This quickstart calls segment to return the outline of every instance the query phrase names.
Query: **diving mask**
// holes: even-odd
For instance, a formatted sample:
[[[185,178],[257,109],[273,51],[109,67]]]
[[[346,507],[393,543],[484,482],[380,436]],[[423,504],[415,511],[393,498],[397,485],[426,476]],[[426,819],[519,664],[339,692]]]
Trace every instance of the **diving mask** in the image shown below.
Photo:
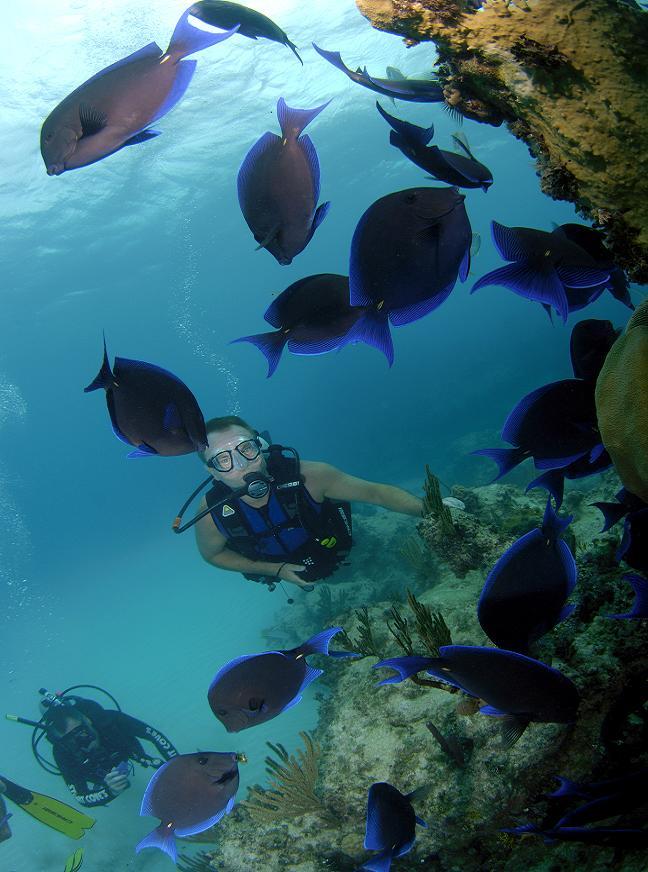
[[[241,441],[231,449],[225,448],[217,452],[207,461],[207,465],[216,471],[224,473],[232,471],[233,469],[242,470],[247,468],[251,462],[257,459],[262,450],[260,441],[258,437],[250,438]]]

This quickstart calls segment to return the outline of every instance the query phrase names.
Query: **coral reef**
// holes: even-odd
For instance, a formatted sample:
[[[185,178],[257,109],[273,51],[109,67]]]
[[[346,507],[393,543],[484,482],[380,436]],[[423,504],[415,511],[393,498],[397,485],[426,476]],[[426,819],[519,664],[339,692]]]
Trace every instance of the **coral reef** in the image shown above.
[[[613,556],[620,535],[612,531],[602,534],[600,513],[588,504],[597,499],[608,500],[620,485],[611,472],[595,480],[591,491],[568,490],[566,499],[575,515],[579,577],[574,596],[577,612],[541,640],[535,655],[575,680],[583,697],[576,725],[532,724],[517,745],[507,752],[501,749],[497,720],[478,714],[474,700],[411,681],[377,689],[378,674],[373,669],[378,654],[342,661],[330,659],[319,681],[320,712],[315,737],[321,749],[316,795],[321,806],[295,817],[290,807],[281,819],[254,819],[249,801],[243,801],[219,827],[219,842],[208,855],[213,868],[226,872],[245,872],[258,867],[267,872],[353,872],[368,858],[362,847],[368,786],[375,781],[388,781],[404,792],[426,785],[430,791],[416,808],[430,828],[419,832],[412,852],[394,863],[394,872],[413,872],[417,869],[460,872],[578,869],[599,872],[614,867],[629,872],[643,872],[646,861],[640,851],[616,855],[612,849],[575,844],[544,845],[540,838],[519,839],[500,832],[501,828],[544,819],[555,810],[555,802],[545,796],[555,788],[555,773],[577,780],[602,780],[648,763],[647,732],[648,626],[639,622],[610,621],[605,615],[626,609],[628,596]],[[434,582],[423,592],[405,597],[411,574],[401,560],[399,590],[393,580],[387,588],[375,582],[385,558],[383,549],[364,563],[354,559],[354,572],[340,585],[345,594],[355,583],[366,601],[361,620],[370,628],[374,650],[387,657],[400,656],[404,650],[389,629],[391,625],[415,654],[431,653],[451,636],[457,644],[487,644],[476,617],[476,603],[487,571],[511,540],[540,522],[545,496],[498,484],[455,492],[471,511],[452,515],[472,554],[471,534],[484,544],[485,552],[461,578],[454,571],[455,554],[440,551]],[[313,613],[286,608],[298,638],[306,638],[318,627],[315,600]],[[336,621],[352,629],[359,617],[341,596]],[[403,529],[399,518],[391,517],[392,541],[382,526],[381,542],[395,549]],[[394,607],[401,618],[400,630],[394,624]],[[434,518],[421,521],[423,535]],[[475,525],[460,527],[465,515]],[[434,618],[442,611],[445,629]],[[497,528],[507,522],[504,534]]]
[[[635,282],[648,282],[648,183],[640,151],[648,140],[645,84],[648,79],[648,16],[637,7],[614,0],[486,0],[478,12],[467,0],[355,0],[360,11],[376,28],[403,36],[409,44],[433,40],[439,53],[438,74],[444,85],[447,103],[467,117],[495,125],[506,122],[515,136],[525,141],[536,159],[543,191],[554,198],[574,202],[582,214],[602,226],[616,261]]]

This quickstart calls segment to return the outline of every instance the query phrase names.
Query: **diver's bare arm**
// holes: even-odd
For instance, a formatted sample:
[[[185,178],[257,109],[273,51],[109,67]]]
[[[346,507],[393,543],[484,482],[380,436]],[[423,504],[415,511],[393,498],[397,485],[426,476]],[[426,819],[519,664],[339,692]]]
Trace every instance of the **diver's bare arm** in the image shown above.
[[[242,573],[274,576],[282,562],[253,561],[233,551],[227,547],[227,540],[216,527],[211,516],[207,515],[195,524],[197,546],[201,555],[206,562],[216,567],[227,570]],[[203,499],[200,511],[207,506]]]
[[[305,461],[301,464],[306,486],[314,499],[320,500],[325,497],[336,500],[355,501],[377,505],[393,511],[417,517],[422,515],[422,500],[398,487],[369,481],[349,475],[328,464],[316,462]]]

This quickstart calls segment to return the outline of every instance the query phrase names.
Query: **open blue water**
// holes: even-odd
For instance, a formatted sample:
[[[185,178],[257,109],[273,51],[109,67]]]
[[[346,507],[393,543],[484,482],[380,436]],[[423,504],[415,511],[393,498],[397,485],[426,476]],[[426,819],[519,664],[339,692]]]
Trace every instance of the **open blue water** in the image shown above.
[[[487,462],[465,457],[466,449],[491,444],[508,410],[525,392],[568,373],[569,325],[552,326],[541,308],[497,287],[468,296],[472,280],[500,263],[489,237],[489,220],[544,228],[576,218],[572,208],[542,196],[527,149],[505,130],[464,123],[472,148],[494,172],[491,192],[468,191],[466,203],[472,226],[483,240],[470,277],[437,312],[410,326],[394,330],[396,361],[391,371],[380,353],[361,344],[319,358],[284,355],[275,377],[267,381],[265,359],[250,344],[228,345],[231,339],[263,330],[262,313],[274,295],[299,278],[317,272],[347,272],[349,242],[359,216],[379,195],[424,183],[420,172],[388,144],[388,129],[374,109],[374,95],[354,85],[315,54],[309,41],[340,51],[350,66],[364,65],[380,76],[389,63],[411,73],[429,69],[435,56],[426,44],[408,50],[399,39],[373,31],[350,0],[262,0],[249,4],[274,17],[302,50],[304,67],[283,46],[237,38],[199,54],[197,73],[183,102],[158,124],[161,137],[59,178],[47,178],[39,152],[39,128],[45,116],[69,91],[101,68],[153,39],[165,47],[184,0],[34,1],[3,8],[2,103],[0,354],[0,622],[1,710],[38,718],[38,690],[88,682],[108,687],[126,710],[162,729],[183,752],[203,748],[246,751],[252,761],[242,772],[242,788],[260,778],[267,738],[294,747],[298,731],[315,724],[315,707],[310,700],[270,724],[229,738],[206,704],[205,691],[216,669],[231,656],[264,649],[260,634],[285,602],[283,596],[207,566],[198,557],[191,534],[174,538],[169,525],[184,498],[204,474],[195,457],[126,460],[127,449],[111,434],[103,394],[82,393],[101,365],[101,331],[106,330],[109,354],[152,361],[173,371],[190,385],[207,417],[236,412],[309,458],[331,462],[353,474],[415,488],[425,465],[464,483],[485,479]],[[281,95],[291,106],[308,107],[333,99],[309,129],[322,165],[322,199],[331,199],[333,209],[305,251],[287,268],[256,247],[237,205],[236,172],[251,144],[266,130],[278,130],[274,106]],[[84,841],[88,870],[171,868],[168,859],[156,851],[134,856],[133,845],[152,827],[137,815],[147,773],[140,771],[130,792],[96,813],[99,823]],[[40,872],[62,869],[72,844],[15,809],[12,840],[0,846],[0,869]],[[30,753],[28,728],[0,720],[0,771],[21,784],[67,799],[63,782],[39,769]],[[425,126],[434,120],[437,143],[448,148],[455,122],[439,108],[400,103],[397,114]],[[627,312],[607,294],[587,314],[624,323]]]

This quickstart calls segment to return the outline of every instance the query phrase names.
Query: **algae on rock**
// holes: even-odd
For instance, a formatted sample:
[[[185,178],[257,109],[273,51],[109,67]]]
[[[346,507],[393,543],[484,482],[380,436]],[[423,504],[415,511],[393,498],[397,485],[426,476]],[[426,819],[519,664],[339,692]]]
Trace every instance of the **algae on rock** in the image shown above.
[[[513,134],[526,142],[537,161],[543,191],[554,198],[574,202],[581,213],[602,227],[617,264],[639,283],[648,282],[648,176],[640,153],[648,141],[648,119],[646,85],[648,81],[648,14],[619,0],[488,0],[477,13],[468,0],[355,0],[360,12],[378,29],[404,36],[409,44],[433,40],[439,55],[438,75],[444,84],[447,103],[469,118],[495,125],[507,122]]]

